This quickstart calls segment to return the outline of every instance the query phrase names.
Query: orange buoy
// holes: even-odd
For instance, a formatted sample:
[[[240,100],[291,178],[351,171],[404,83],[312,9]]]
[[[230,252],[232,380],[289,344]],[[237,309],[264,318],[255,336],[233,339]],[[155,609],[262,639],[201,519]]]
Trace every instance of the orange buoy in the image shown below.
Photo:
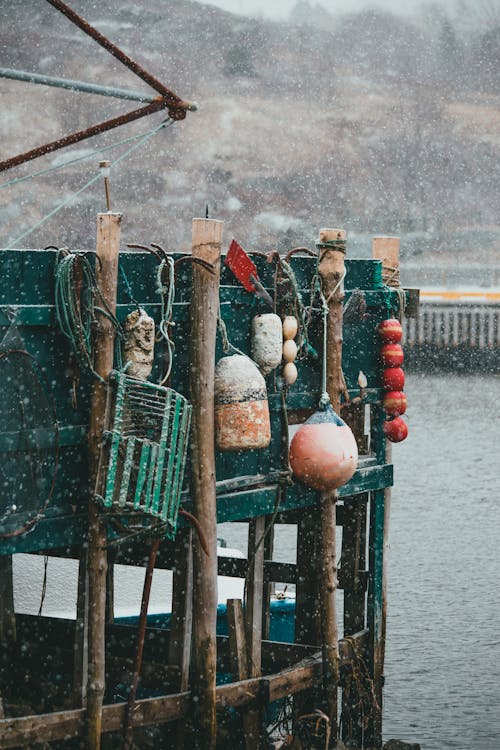
[[[353,475],[357,467],[358,453],[356,442],[352,431],[346,424],[333,410],[330,405],[325,410],[315,412],[298,430],[291,441],[289,454],[290,464],[296,479],[313,489],[321,491],[326,491],[335,489],[346,483]]]
[[[222,451],[247,450],[266,448],[270,443],[271,435],[269,409],[265,381],[257,366],[249,357],[241,355],[233,355],[220,359],[215,368],[215,435],[217,448]]]
[[[407,406],[407,399],[405,394],[401,391],[388,391],[383,398],[383,407],[386,413],[391,416],[399,416],[405,413]]]

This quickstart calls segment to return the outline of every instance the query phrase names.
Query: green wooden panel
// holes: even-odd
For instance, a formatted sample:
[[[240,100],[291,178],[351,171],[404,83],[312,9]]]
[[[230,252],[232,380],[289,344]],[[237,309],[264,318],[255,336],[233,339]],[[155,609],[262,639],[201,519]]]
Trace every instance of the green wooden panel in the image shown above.
[[[83,372],[76,388],[76,407],[72,402],[73,383],[67,342],[56,328],[54,308],[54,286],[55,250],[3,251],[0,257],[0,338],[6,332],[13,311],[27,350],[36,357],[44,371],[55,399],[61,438],[60,465],[50,515],[29,535],[8,543],[8,548],[40,548],[42,538],[48,546],[61,546],[74,534],[73,510],[83,511],[88,499],[86,436],[90,399],[90,378]],[[346,300],[354,287],[363,290],[367,307],[367,318],[344,326],[343,369],[351,395],[356,395],[358,371],[363,370],[368,378],[367,401],[376,403],[380,396],[380,370],[376,327],[385,314],[384,295],[379,287],[380,261],[346,259]],[[217,480],[222,481],[244,476],[268,475],[281,469],[281,415],[279,374],[271,373],[266,379],[270,404],[272,427],[271,445],[263,451],[217,453]],[[250,353],[251,322],[254,315],[269,311],[264,303],[243,290],[227,267],[221,264],[221,311],[231,342],[244,352]],[[175,361],[172,376],[172,387],[189,398],[189,307],[191,288],[191,266],[187,263],[178,266],[174,314]],[[157,289],[157,259],[145,252],[122,252],[120,262],[135,299],[159,322],[160,301]],[[381,424],[383,415],[380,409],[374,413],[373,440],[378,466],[361,469],[341,492],[347,494],[375,489],[392,484],[392,467],[385,466],[385,452]],[[292,409],[315,409],[319,398],[321,375],[320,361],[310,356],[297,361],[299,378],[287,395],[287,408]],[[219,516],[226,519],[273,511],[275,490],[267,489],[224,493],[219,498]],[[316,269],[316,259],[294,256],[291,261],[304,302],[308,303],[312,276]],[[300,509],[318,501],[314,493],[296,485],[288,492],[287,507]],[[119,275],[117,316],[121,320],[135,308],[121,271]],[[272,291],[275,268],[263,258],[254,257],[259,275],[265,286]],[[313,313],[309,334],[312,346],[319,353],[322,349],[322,321],[319,313]],[[10,429],[2,433],[0,427],[0,452],[14,450],[17,438]],[[161,368],[163,346],[158,345],[152,378],[158,380]],[[216,356],[224,356],[219,337]],[[46,530],[47,523],[54,528],[50,535]],[[0,539],[0,552],[7,548]],[[185,486],[189,483],[187,467]]]

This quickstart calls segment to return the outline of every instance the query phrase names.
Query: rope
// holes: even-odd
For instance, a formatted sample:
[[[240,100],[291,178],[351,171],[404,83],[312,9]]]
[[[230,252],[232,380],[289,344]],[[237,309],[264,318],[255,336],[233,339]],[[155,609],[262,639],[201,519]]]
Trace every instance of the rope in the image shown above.
[[[97,156],[115,148],[146,136],[152,135],[157,132],[158,128],[154,128],[143,134],[137,134],[123,139],[107,146],[101,147],[81,156],[70,159],[60,164],[45,168],[24,176],[12,179],[4,183],[0,184],[0,190],[35,178],[36,177],[51,173],[80,162],[95,158]],[[174,123],[171,121],[170,125]]]
[[[337,283],[326,298],[320,286],[320,293],[321,307],[323,315],[323,347],[322,370],[322,387],[320,399],[318,404],[318,408],[323,411],[326,410],[330,403],[330,398],[327,389],[327,321],[329,313],[329,302],[333,296],[338,290],[343,282],[346,274],[346,270],[345,267],[343,272]]]
[[[89,260],[82,254],[69,253],[58,257],[55,269],[55,304],[56,318],[62,334],[69,340],[72,350],[80,367],[88,370],[101,382],[105,382],[101,376],[95,371],[93,363],[93,328],[96,322],[95,311],[99,312],[111,321],[120,338],[123,338],[123,331],[119,322],[107,304],[98,286]],[[117,358],[121,369],[121,348],[117,346]],[[95,307],[95,297],[99,297],[104,307]]]
[[[8,245],[5,249],[10,250],[14,249],[22,240],[42,226],[53,216],[66,206],[98,180],[102,178],[100,173],[92,177],[84,186],[64,200],[30,228],[17,237],[8,241]],[[135,143],[114,161],[114,167],[138,148],[146,143],[149,139],[163,128],[173,124],[173,121],[166,120],[154,129],[145,134],[138,143]]]
[[[230,352],[234,353],[239,354],[248,358],[248,355],[243,352],[232,344],[229,339],[227,332],[227,328],[225,323],[222,317],[220,303],[219,301],[219,308],[217,322],[218,329],[221,337],[222,348],[224,353],[227,354]]]
[[[174,325],[172,320],[173,312],[173,306],[175,294],[175,272],[174,261],[171,256],[166,256],[161,262],[158,267],[156,279],[156,291],[161,297],[161,319],[158,328],[157,342],[163,337],[167,347],[168,357],[168,368],[160,384],[163,385],[167,382],[171,372],[173,361],[173,355],[174,343],[170,336],[170,327]],[[168,285],[164,285],[163,280],[163,271],[168,265]]]

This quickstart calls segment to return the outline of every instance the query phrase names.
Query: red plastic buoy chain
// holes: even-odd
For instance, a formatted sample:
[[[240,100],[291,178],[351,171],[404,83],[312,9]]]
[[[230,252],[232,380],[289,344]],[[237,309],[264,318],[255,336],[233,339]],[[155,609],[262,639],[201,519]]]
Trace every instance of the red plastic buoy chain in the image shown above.
[[[396,443],[405,440],[408,434],[408,427],[405,421],[400,417],[395,417],[394,419],[386,420],[383,424],[383,431],[388,440]]]
[[[404,354],[400,343],[403,333],[401,323],[395,318],[389,318],[381,322],[378,327],[378,333],[382,343],[380,356],[384,369],[382,373],[382,386],[386,392],[383,399],[383,407],[388,418],[383,422],[383,431],[389,441],[394,442],[401,442],[408,436],[408,426],[400,416],[406,412],[407,404],[407,398],[403,391],[405,380],[404,370],[400,367],[404,361]]]
[[[398,343],[402,340],[403,330],[401,324],[396,318],[391,318],[382,321],[378,327],[378,331],[380,338],[383,343]]]
[[[405,377],[403,369],[399,367],[393,367],[389,368],[385,368],[382,373],[382,385],[385,391],[402,391],[405,383]]]

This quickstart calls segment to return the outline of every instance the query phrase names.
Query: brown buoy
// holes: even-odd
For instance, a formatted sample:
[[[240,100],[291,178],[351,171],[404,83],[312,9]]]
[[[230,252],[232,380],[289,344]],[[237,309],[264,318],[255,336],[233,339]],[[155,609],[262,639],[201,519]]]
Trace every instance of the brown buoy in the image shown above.
[[[247,450],[266,448],[270,443],[271,435],[269,410],[265,380],[256,365],[249,357],[237,354],[220,359],[215,368],[215,427],[216,447],[222,451]]]

